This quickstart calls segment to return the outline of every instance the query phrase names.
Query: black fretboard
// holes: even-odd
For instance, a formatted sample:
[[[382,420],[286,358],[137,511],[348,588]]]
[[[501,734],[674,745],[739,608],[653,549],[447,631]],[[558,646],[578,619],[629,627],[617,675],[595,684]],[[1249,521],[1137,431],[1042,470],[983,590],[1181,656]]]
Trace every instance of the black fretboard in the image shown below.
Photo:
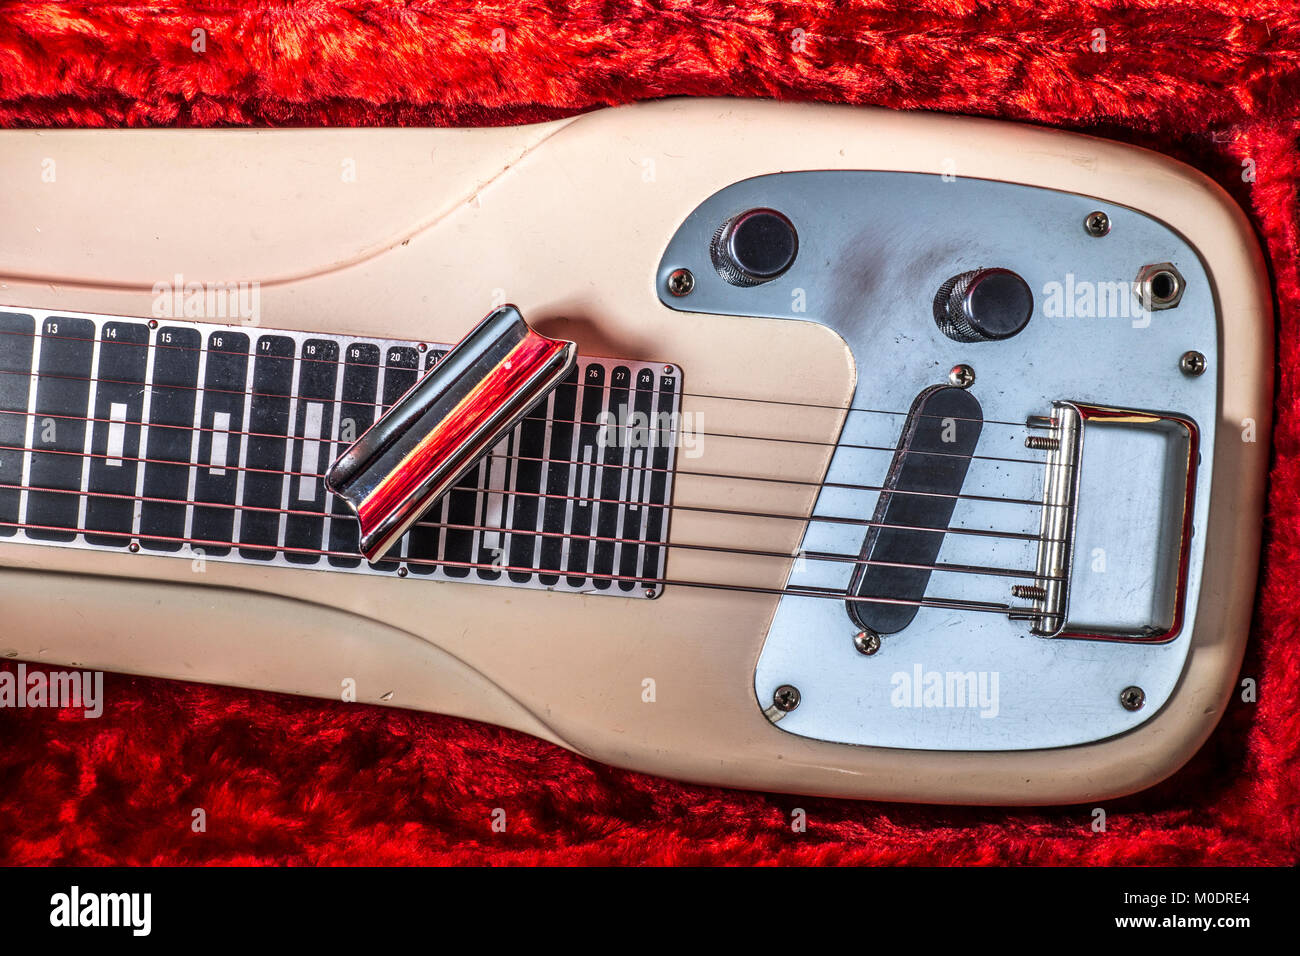
[[[583,358],[574,372],[373,568],[359,556],[357,520],[324,486],[322,476],[335,457],[443,355],[445,347],[410,342],[157,320],[9,309],[0,311],[0,536],[10,540],[275,565],[639,595],[663,576],[680,375],[662,365]]]

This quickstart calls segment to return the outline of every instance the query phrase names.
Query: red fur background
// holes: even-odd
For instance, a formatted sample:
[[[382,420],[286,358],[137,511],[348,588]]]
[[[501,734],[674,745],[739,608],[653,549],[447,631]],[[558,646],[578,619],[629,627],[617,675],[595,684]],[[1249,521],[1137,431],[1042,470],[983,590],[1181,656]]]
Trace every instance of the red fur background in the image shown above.
[[[1029,810],[926,808],[754,794],[686,786],[598,766],[528,737],[457,719],[108,675],[106,713],[97,721],[58,711],[0,710],[0,862],[5,863],[1025,863],[1281,863],[1297,861],[1300,822],[1300,447],[1296,370],[1300,292],[1297,255],[1300,12],[1286,4],[1256,2],[811,2],[527,0],[523,2],[214,2],[204,3],[0,3],[0,123],[10,126],[505,124],[666,95],[762,96],[930,109],[1026,120],[1140,143],[1184,159],[1220,181],[1250,214],[1267,247],[1278,299],[1279,394],[1262,593],[1243,675],[1258,679],[1259,703],[1234,701],[1212,740],[1182,773],[1148,793],[1106,804],[1108,830],[1092,833],[1090,806]],[[792,833],[789,813],[807,810],[808,832]],[[207,833],[191,832],[191,810],[206,809]],[[492,809],[507,810],[508,832],[492,833]],[[206,52],[191,50],[195,29],[206,30]]]

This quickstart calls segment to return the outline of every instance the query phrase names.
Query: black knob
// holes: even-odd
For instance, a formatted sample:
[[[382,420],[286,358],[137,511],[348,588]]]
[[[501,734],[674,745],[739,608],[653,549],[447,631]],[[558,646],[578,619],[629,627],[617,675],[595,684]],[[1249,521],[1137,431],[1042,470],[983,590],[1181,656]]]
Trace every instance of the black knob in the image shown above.
[[[995,341],[1009,338],[1020,332],[1028,323],[1033,313],[1033,297],[1029,285],[1016,273],[1003,268],[987,268],[962,273],[946,281],[939,290],[934,301],[934,318],[940,329],[947,336],[959,342]]]
[[[725,281],[737,286],[754,286],[775,279],[787,271],[794,262],[798,248],[797,232],[788,218],[772,209],[760,208],[746,211],[727,220],[716,232],[711,243],[711,257],[716,270]]]

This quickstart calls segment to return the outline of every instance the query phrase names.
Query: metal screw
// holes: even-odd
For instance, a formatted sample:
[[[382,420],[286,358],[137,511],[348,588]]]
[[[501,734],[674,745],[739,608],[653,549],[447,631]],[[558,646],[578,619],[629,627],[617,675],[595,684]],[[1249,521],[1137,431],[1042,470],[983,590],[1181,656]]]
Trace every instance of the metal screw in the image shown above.
[[[786,684],[777,688],[773,697],[773,706],[778,710],[784,713],[791,712],[799,706],[801,698],[800,692],[796,687]]]
[[[426,352],[428,347],[426,343],[422,342],[418,344],[418,351],[422,353]]]
[[[864,630],[857,633],[853,640],[855,649],[864,656],[871,656],[877,653],[881,647],[881,639],[878,633],[868,630]]]
[[[1041,586],[1035,585],[1031,585],[1018,584],[1012,586],[1011,591],[1013,596],[1017,598],[1039,601],[1046,599],[1046,589]]]
[[[155,319],[151,319],[148,323],[148,327],[151,329],[157,329],[159,322]]]
[[[408,576],[409,572],[408,568],[405,566],[401,566],[398,570],[398,576],[404,578]]]
[[[138,542],[133,541],[129,544],[128,548],[131,553],[138,553],[140,549],[140,546]]]
[[[1057,450],[1060,446],[1060,442],[1059,438],[1048,436],[1036,435],[1026,436],[1025,442],[1025,446],[1030,449],[1037,450]]]
[[[651,587],[644,588],[644,596],[648,599],[655,599],[659,594],[658,589]]]
[[[673,365],[663,365],[663,373],[669,374],[673,372]]]
[[[668,278],[667,283],[668,292],[675,297],[682,297],[690,294],[694,290],[695,280],[693,274],[687,269],[681,268],[672,272]]]
[[[1108,215],[1104,212],[1100,211],[1095,211],[1085,216],[1084,225],[1085,231],[1090,235],[1094,237],[1103,237],[1109,233],[1111,225]]]
[[[1142,708],[1145,702],[1145,693],[1143,689],[1135,685],[1131,685],[1120,692],[1119,699],[1121,704],[1127,711],[1136,711]]]
[[[1195,377],[1204,373],[1208,366],[1205,355],[1198,351],[1193,350],[1185,353],[1180,357],[1179,368],[1184,374]]]
[[[975,373],[972,367],[966,364],[960,364],[953,367],[950,371],[948,378],[951,385],[962,388],[968,388],[975,382]]]

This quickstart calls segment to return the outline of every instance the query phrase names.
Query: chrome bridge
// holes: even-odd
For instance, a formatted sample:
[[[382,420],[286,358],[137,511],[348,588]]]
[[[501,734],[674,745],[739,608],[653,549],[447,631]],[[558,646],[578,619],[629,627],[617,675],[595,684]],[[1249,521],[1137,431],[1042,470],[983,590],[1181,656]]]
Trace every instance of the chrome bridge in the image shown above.
[[[1050,416],[1029,418],[1028,426],[1041,432],[1027,438],[1027,446],[1047,450],[1041,537],[1037,563],[1039,583],[1031,586],[1033,602],[1032,631],[1043,637],[1162,643],[1175,639],[1184,620],[1200,433],[1194,421],[1182,416],[1057,401]]]

